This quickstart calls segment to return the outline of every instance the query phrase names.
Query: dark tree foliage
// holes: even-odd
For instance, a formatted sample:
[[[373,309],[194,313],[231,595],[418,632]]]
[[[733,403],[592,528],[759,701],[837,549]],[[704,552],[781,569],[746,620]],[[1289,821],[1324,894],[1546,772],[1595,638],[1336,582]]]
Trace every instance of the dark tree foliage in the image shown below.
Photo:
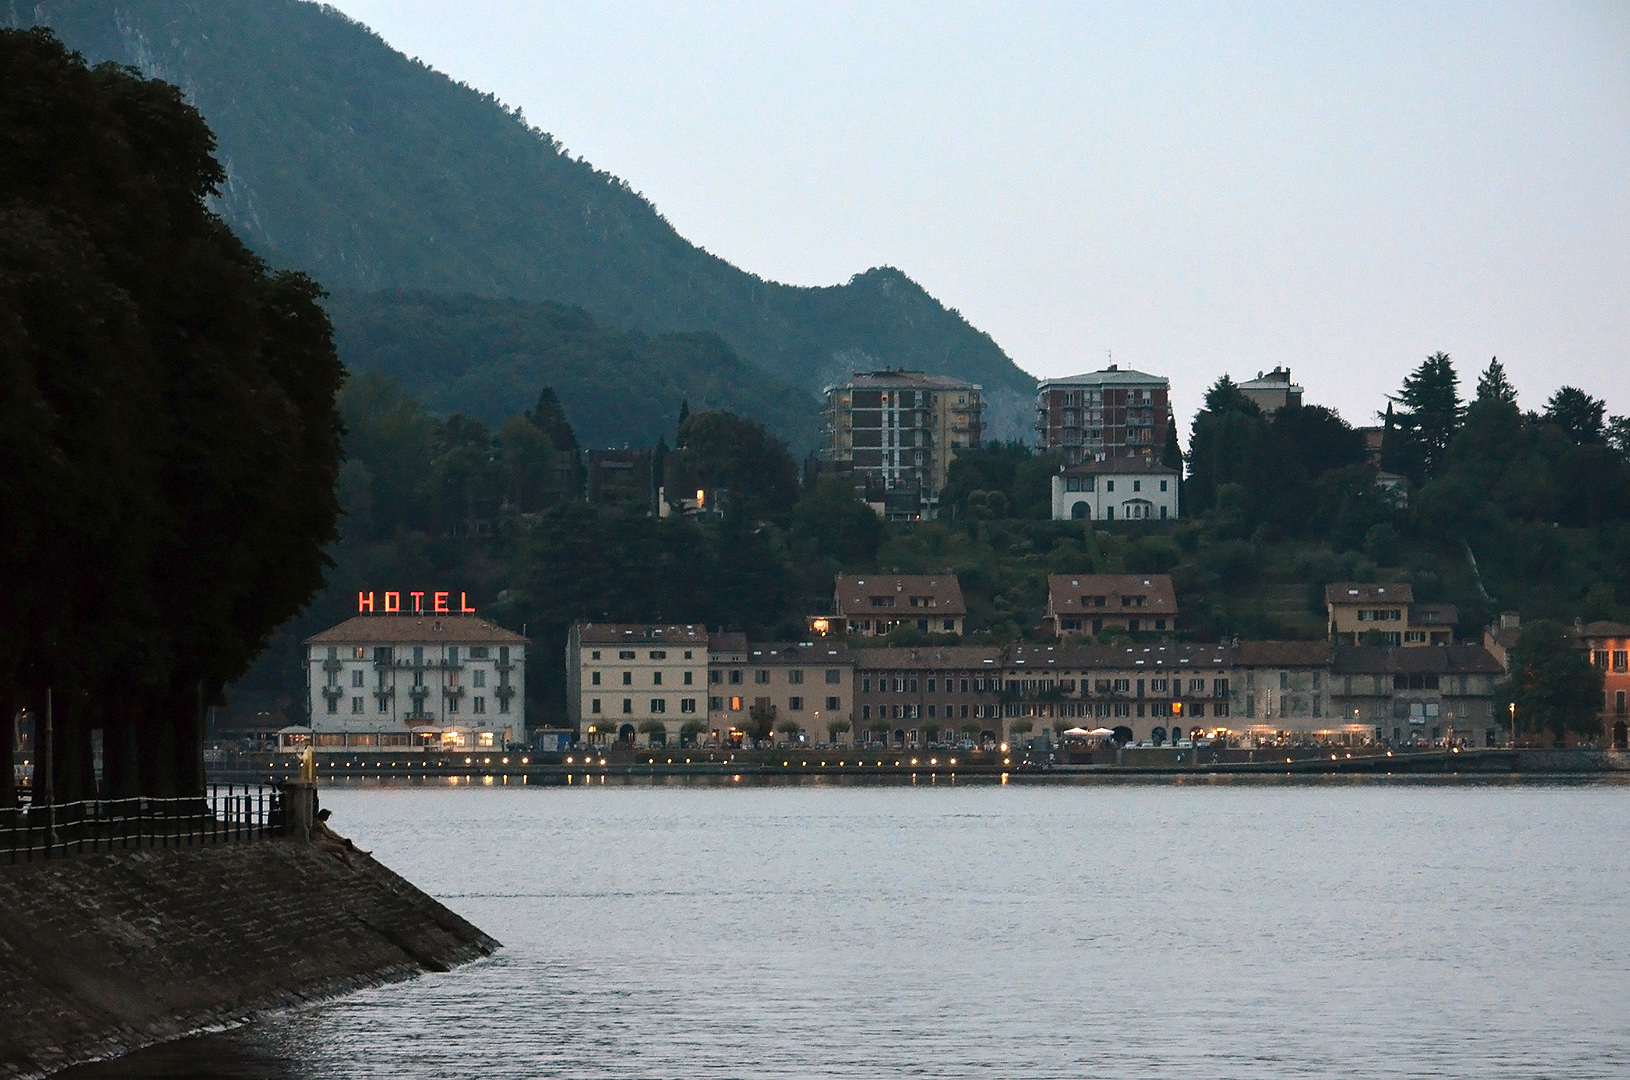
[[[1476,396],[1477,401],[1491,400],[1513,405],[1517,403],[1517,392],[1510,382],[1503,367],[1496,358],[1491,358],[1490,364],[1479,377],[1477,385]]]
[[[1185,487],[1185,513],[1202,514],[1217,507],[1219,490],[1229,484],[1244,484],[1266,468],[1269,430],[1258,406],[1244,395],[1230,378],[1224,374],[1207,392],[1203,408],[1197,413],[1192,425],[1189,452],[1189,474]]]
[[[174,87],[107,64],[92,70],[44,32],[0,31],[0,327],[4,347],[6,432],[1,492],[9,522],[0,655],[0,708],[42,708],[47,688],[59,704],[57,787],[63,797],[83,796],[92,727],[105,731],[105,773],[110,793],[194,794],[202,789],[202,713],[322,583],[322,544],[334,534],[339,428],[333,399],[342,377],[315,285],[299,274],[270,274],[204,205],[223,178],[208,128]]]
[[[784,522],[798,496],[798,468],[783,442],[757,423],[729,412],[709,411],[689,415],[679,428],[678,447],[669,457],[668,490],[677,492],[725,490],[727,510],[750,518]]]
[[[1604,420],[1606,413],[1606,403],[1575,387],[1563,386],[1556,391],[1548,402],[1541,419],[1543,423],[1557,427],[1574,442],[1581,445],[1599,444],[1604,442]]]
[[[1417,485],[1432,477],[1443,464],[1460,423],[1462,411],[1458,390],[1458,378],[1448,353],[1438,352],[1429,357],[1405,379],[1399,394],[1389,398],[1388,423],[1382,450],[1382,467],[1404,476]],[[1394,404],[1402,407],[1395,414],[1391,408]]]
[[[1064,464],[1060,455],[1037,451],[1021,442],[993,442],[959,451],[949,466],[947,482],[940,496],[941,516],[974,520],[1027,519],[1042,520],[1051,519],[1051,479]]]
[[[1600,735],[1599,711],[1602,705],[1603,673],[1589,662],[1587,655],[1578,648],[1571,632],[1560,623],[1548,620],[1538,620],[1525,624],[1511,658],[1510,681],[1500,688],[1502,706],[1515,705],[1515,722],[1518,732],[1537,733],[1550,732],[1558,743],[1571,731],[1587,738]]]
[[[790,534],[791,545],[798,559],[810,562],[831,563],[833,573],[842,568],[867,567],[875,558],[885,532],[883,523],[876,513],[856,496],[852,485],[843,477],[825,476],[794,505]]]

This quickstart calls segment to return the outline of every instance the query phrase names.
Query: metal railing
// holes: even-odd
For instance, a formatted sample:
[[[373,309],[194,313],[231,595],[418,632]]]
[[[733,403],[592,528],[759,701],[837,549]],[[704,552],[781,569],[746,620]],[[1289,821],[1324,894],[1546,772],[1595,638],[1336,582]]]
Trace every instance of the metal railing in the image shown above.
[[[0,810],[0,859],[13,863],[60,858],[74,854],[134,848],[175,848],[247,840],[281,833],[283,822],[281,795],[276,788],[260,785],[210,784],[202,797],[86,800]]]

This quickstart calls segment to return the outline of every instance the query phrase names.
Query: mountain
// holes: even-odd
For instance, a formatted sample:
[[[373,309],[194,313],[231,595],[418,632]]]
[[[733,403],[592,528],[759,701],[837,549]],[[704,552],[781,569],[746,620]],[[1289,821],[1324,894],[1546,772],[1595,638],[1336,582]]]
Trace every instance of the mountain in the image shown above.
[[[601,326],[583,310],[554,304],[448,293],[393,291],[362,293],[340,291],[327,303],[339,351],[352,370],[387,373],[433,412],[474,415],[495,428],[518,411],[516,401],[529,409],[543,386],[553,387],[581,443],[588,447],[649,444],[664,432],[672,443],[682,400],[688,400],[692,410],[725,409],[758,419],[801,452],[813,448],[816,435],[816,403],[809,394],[777,382],[741,358],[716,335],[700,331],[651,335]]]
[[[565,153],[559,143],[494,98],[404,56],[363,26],[331,8],[289,0],[0,0],[0,23],[48,25],[90,61],[115,60],[180,85],[215,130],[228,181],[217,208],[234,229],[270,263],[305,269],[331,289],[451,292],[580,306],[599,320],[648,334],[712,332],[774,378],[812,392],[853,370],[902,366],[969,378],[987,387],[988,429],[998,435],[1024,435],[1035,384],[992,340],[895,268],[874,268],[838,286],[806,288],[765,281],[691,244],[625,182]],[[537,387],[517,388],[514,402],[525,405]]]

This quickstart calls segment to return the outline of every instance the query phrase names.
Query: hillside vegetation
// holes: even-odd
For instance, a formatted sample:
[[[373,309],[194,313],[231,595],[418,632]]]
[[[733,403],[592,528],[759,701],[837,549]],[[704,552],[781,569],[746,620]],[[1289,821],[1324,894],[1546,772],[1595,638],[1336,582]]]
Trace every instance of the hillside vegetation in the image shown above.
[[[218,210],[245,242],[274,264],[304,269],[330,289],[443,291],[579,305],[598,319],[647,333],[711,332],[777,379],[811,391],[855,369],[901,365],[970,378],[985,385],[992,408],[986,427],[998,434],[1021,434],[1035,384],[993,342],[895,268],[875,268],[831,288],[800,288],[764,281],[689,243],[629,184],[569,155],[559,143],[493,98],[404,56],[338,11],[292,0],[49,0],[0,7],[0,24],[46,23],[91,61],[117,60],[179,85],[214,129],[227,175]],[[512,412],[528,407],[533,389],[513,388]]]
[[[818,403],[810,394],[778,382],[744,360],[714,333],[688,332],[652,335],[603,327],[581,309],[547,303],[483,298],[470,295],[394,292],[334,294],[327,303],[339,350],[352,372],[385,374],[434,413],[470,415],[496,428],[516,412],[516,398],[529,402],[543,385],[552,386],[584,447],[647,445],[687,401],[696,410],[726,409],[761,421],[802,452],[814,447]]]

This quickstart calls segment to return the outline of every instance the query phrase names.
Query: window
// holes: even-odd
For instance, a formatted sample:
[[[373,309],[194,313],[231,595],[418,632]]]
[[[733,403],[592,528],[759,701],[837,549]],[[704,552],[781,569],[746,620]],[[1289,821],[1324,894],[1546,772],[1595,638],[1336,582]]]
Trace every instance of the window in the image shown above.
[[[1288,672],[1282,671],[1279,674],[1279,689],[1283,691],[1289,689],[1289,683]]]
[[[661,671],[653,672],[653,685],[658,686],[662,686],[662,677],[663,673]]]
[[[327,714],[337,714],[338,711],[337,706],[338,697],[329,697],[327,704]]]
[[[1133,480],[1133,492],[1141,492],[1141,480]]]
[[[351,684],[354,687],[363,687],[364,674],[362,670],[353,670]]]
[[[457,664],[459,661],[459,651],[457,646],[451,646],[448,650],[448,662],[451,664]]]
[[[692,698],[685,698],[680,700],[680,713],[696,713],[696,699]]]
[[[631,678],[631,672],[626,671],[621,673],[622,677],[622,685],[627,686],[631,686],[632,679]]]
[[[714,669],[710,669],[708,675],[708,682],[711,684],[719,684],[722,680],[722,672]]]
[[[508,697],[501,697],[499,700],[499,712],[502,714],[507,714],[510,710],[510,705]]]
[[[351,712],[354,714],[361,714],[364,710],[364,699],[361,697],[353,697]]]
[[[472,679],[473,686],[478,688],[485,687],[486,683],[486,671],[483,669],[474,669]]]
[[[739,696],[733,696],[729,698],[729,707],[731,711],[741,711],[742,708],[743,698]]]
[[[934,692],[936,688],[936,681],[933,677],[926,680],[926,691],[930,693]]]
[[[828,696],[825,700],[825,708],[830,711],[835,711],[841,709],[840,698],[833,696]],[[1623,702],[1623,692],[1620,692],[1621,707]]]
[[[459,699],[456,697],[447,699],[446,711],[451,714],[459,712]]]
[[[787,674],[789,684],[796,685],[801,685],[804,681],[804,672],[800,669],[789,669]]]
[[[1192,694],[1203,694],[1205,687],[1205,680],[1202,678],[1189,679],[1189,692]]]
[[[631,650],[624,650],[619,652],[619,659],[628,660],[636,659],[636,652]]]
[[[353,653],[353,658],[359,660],[365,659],[366,653],[364,646],[355,646]]]
[[[1225,678],[1213,679],[1213,696],[1219,698],[1228,696],[1230,688],[1229,680]]]
[[[842,677],[841,669],[827,669],[825,672],[825,683],[829,685],[841,685]]]
[[[723,707],[723,698],[716,696],[709,696],[709,709],[713,711],[722,711]]]
[[[413,663],[416,665],[423,665],[423,653],[424,651],[422,646],[413,646]]]
[[[631,699],[624,698],[622,702],[622,714],[632,714],[632,703]]]
[[[1630,669],[1630,650],[1615,650],[1612,654],[1612,671],[1619,673],[1623,673]]]
[[[867,720],[871,719],[872,707],[868,704],[862,706],[862,719]]]
[[[384,694],[376,694],[377,704],[377,712],[384,714],[390,712],[389,701],[389,697]]]
[[[693,685],[693,671],[683,671],[682,681],[685,686]]]
[[[755,684],[762,685],[767,685],[770,681],[770,672],[766,669],[757,669],[755,672]]]
[[[730,669],[728,682],[733,685],[738,685],[742,683],[742,669]]]
[[[1160,480],[1159,483],[1159,490],[1162,492],[1166,492],[1168,489],[1168,480]]]
[[[667,658],[666,650],[652,650],[649,654],[649,659],[656,660],[663,660]]]
[[[804,706],[802,697],[795,696],[788,698],[788,707],[789,711],[802,711]]]
[[[662,698],[653,698],[650,704],[651,706],[650,711],[653,713],[665,713],[666,709],[666,701]]]
[[[1423,644],[1426,640],[1426,633],[1423,631],[1405,631],[1403,635],[1403,641],[1407,644],[1414,643]]]
[[[476,714],[483,714],[486,712],[485,703],[485,698],[482,696],[477,696],[473,698],[472,710]]]
[[[871,678],[869,677],[863,677],[862,682],[862,688],[863,692],[870,693],[871,691]]]
[[[488,647],[482,646],[472,646],[469,650],[469,657],[473,660],[483,660],[487,659],[489,655],[489,651]]]
[[[693,650],[685,650],[682,657],[686,660],[690,660],[693,659]]]
[[[591,655],[591,659],[596,660],[601,660],[601,652],[598,650],[594,650]],[[507,655],[503,658],[507,661]]]
[[[597,698],[591,699],[591,713],[597,715],[601,713],[601,699]]]
[[[1106,492],[1114,492],[1115,488],[1115,481],[1112,479],[1107,479],[1105,487]]]
[[[597,686],[601,684],[601,673],[597,671],[591,673],[591,685]]]
[[[483,747],[493,747],[495,744],[495,733],[488,731],[478,733],[477,745]]]

